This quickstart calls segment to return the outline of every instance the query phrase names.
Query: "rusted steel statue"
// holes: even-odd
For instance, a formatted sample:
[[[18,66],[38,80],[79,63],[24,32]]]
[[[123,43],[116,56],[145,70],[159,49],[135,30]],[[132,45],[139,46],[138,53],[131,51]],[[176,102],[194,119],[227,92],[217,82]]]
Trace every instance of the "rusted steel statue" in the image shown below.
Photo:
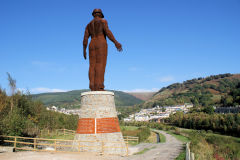
[[[87,26],[85,30],[84,38],[83,43],[83,54],[85,59],[87,58],[86,55],[86,50],[89,36],[91,36],[91,41],[89,45],[89,59],[90,63],[89,70],[89,78],[90,82],[89,87],[92,91],[104,91],[104,76],[107,58],[107,50],[108,46],[107,45],[106,36],[114,43],[118,51],[122,51],[122,47],[120,43],[115,39],[111,31],[109,30],[107,22],[104,18],[104,16],[101,10],[102,9],[94,9],[92,13],[92,14],[94,18]]]

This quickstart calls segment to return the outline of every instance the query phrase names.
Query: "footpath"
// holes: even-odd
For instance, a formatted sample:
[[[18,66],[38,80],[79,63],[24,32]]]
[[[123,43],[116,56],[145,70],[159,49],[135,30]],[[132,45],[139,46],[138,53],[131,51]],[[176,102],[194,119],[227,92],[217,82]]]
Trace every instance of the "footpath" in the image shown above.
[[[137,148],[138,146],[140,151],[144,149],[144,148],[148,148],[151,149],[147,151],[143,154],[136,155],[132,155],[126,158],[128,160],[174,160],[180,153],[183,148],[183,143],[171,135],[163,131],[158,130],[156,131],[162,134],[166,137],[166,142],[164,143],[151,144],[147,143],[142,143],[136,146]]]

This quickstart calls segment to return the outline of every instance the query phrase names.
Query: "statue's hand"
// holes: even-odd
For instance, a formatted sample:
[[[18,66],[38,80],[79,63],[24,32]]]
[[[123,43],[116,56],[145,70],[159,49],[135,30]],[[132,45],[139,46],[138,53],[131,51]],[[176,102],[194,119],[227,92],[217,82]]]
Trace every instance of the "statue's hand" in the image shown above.
[[[115,45],[118,51],[121,52],[122,50],[122,45],[118,42],[116,42]]]
[[[84,59],[86,60],[87,59],[86,54],[86,50],[84,50]]]

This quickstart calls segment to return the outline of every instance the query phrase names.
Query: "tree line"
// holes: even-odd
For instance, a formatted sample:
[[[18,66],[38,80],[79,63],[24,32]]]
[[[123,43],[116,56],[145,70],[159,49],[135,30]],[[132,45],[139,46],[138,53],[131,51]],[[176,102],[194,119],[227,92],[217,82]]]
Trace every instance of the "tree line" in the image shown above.
[[[38,135],[42,129],[49,129],[51,130],[64,128],[69,129],[75,130],[77,126],[78,116],[74,115],[67,115],[60,113],[52,111],[46,110],[46,108],[41,102],[37,101],[33,101],[30,94],[24,94],[20,91],[16,91],[16,81],[8,73],[8,78],[11,91],[11,95],[7,95],[5,90],[0,88],[0,134],[6,135],[25,136],[29,136],[34,137]]]
[[[240,113],[236,114],[209,114],[202,112],[195,112],[187,114],[185,114],[182,112],[178,112],[175,114],[170,116],[167,120],[168,124],[174,125],[178,127],[193,129],[202,130],[210,130],[224,134],[236,136],[240,136]]]

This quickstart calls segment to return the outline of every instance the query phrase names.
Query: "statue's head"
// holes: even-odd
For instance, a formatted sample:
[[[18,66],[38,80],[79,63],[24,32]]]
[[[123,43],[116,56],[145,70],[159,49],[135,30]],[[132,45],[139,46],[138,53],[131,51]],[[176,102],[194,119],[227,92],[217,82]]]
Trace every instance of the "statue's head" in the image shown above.
[[[104,18],[104,16],[101,9],[94,9],[92,13],[93,17],[94,16],[97,14],[99,14],[101,18]]]

